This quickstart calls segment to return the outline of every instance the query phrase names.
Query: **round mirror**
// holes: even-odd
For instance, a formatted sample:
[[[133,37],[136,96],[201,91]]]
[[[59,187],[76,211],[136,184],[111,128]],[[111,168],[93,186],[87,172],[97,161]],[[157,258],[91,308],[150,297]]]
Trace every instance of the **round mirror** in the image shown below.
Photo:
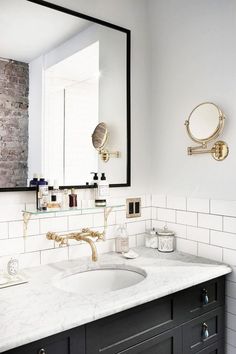
[[[96,126],[96,127],[92,135],[92,142],[95,149],[99,151],[100,150],[103,148],[107,140],[108,136],[108,130],[106,125],[103,121]]]
[[[203,143],[208,142],[218,137],[223,128],[224,124],[224,116],[222,112],[216,104],[208,102],[199,104],[197,107],[196,106],[190,114],[188,119],[185,123],[188,133],[191,139],[196,142]]]

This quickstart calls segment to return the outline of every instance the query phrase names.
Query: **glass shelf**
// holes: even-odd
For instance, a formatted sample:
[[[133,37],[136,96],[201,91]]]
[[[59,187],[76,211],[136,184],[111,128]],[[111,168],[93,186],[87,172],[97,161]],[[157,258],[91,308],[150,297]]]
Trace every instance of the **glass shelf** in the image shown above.
[[[125,207],[125,205],[119,204],[121,205],[116,204],[118,205],[108,205],[105,207],[100,207],[102,206],[97,207],[93,205],[93,206],[78,207],[74,208],[60,209],[53,209],[42,211],[37,210],[32,208],[28,209],[22,210],[23,213],[26,213],[32,215],[51,214],[54,213],[75,212],[92,211],[100,211],[98,210],[104,211],[104,209],[117,208]]]

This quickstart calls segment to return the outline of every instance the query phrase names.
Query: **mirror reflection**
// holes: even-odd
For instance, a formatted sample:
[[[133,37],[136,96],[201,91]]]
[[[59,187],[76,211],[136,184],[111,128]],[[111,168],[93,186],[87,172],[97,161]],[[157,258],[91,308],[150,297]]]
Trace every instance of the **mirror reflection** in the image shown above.
[[[94,148],[98,151],[101,158],[103,162],[108,162],[110,159],[110,157],[120,158],[120,152],[118,151],[114,151],[112,152],[108,150],[105,146],[106,145],[108,141],[109,133],[107,126],[104,122],[102,122],[97,125],[92,135],[92,141]]]
[[[218,108],[218,107],[211,103],[203,103],[195,108],[192,112],[190,116],[189,123],[189,128],[192,134],[196,139],[201,140],[206,140],[211,136],[214,134],[214,133],[218,128],[220,116],[221,114]]]
[[[0,31],[5,35],[0,37],[0,175],[0,188],[27,187],[34,174],[42,175],[48,180],[58,180],[59,186],[72,186],[85,185],[89,180],[91,171],[105,172],[110,184],[123,184],[127,183],[127,76],[127,32],[112,28],[58,11],[24,0],[1,0],[0,5]],[[105,122],[109,130],[109,140],[106,145],[107,151],[120,150],[120,159],[111,159],[105,164],[93,146],[91,138],[94,129],[101,122]]]

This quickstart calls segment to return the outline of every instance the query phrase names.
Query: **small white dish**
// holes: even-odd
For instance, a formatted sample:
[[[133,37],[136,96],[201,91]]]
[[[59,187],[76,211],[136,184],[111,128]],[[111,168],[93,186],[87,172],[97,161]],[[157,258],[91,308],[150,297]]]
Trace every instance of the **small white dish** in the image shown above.
[[[129,250],[129,251],[125,253],[123,251],[122,256],[125,258],[130,259],[134,259],[138,257],[139,255],[139,254],[132,250]]]

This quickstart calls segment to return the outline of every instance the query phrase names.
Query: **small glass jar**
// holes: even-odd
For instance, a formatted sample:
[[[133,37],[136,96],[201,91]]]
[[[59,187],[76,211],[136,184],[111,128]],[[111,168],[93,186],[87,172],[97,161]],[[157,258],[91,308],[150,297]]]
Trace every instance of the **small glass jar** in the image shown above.
[[[154,227],[149,233],[145,235],[145,247],[149,248],[153,248],[157,249],[158,247],[158,238]]]
[[[165,225],[164,229],[160,229],[157,231],[158,239],[158,250],[161,252],[173,252],[175,249],[175,233],[172,231],[168,230],[168,227],[166,226]]]

